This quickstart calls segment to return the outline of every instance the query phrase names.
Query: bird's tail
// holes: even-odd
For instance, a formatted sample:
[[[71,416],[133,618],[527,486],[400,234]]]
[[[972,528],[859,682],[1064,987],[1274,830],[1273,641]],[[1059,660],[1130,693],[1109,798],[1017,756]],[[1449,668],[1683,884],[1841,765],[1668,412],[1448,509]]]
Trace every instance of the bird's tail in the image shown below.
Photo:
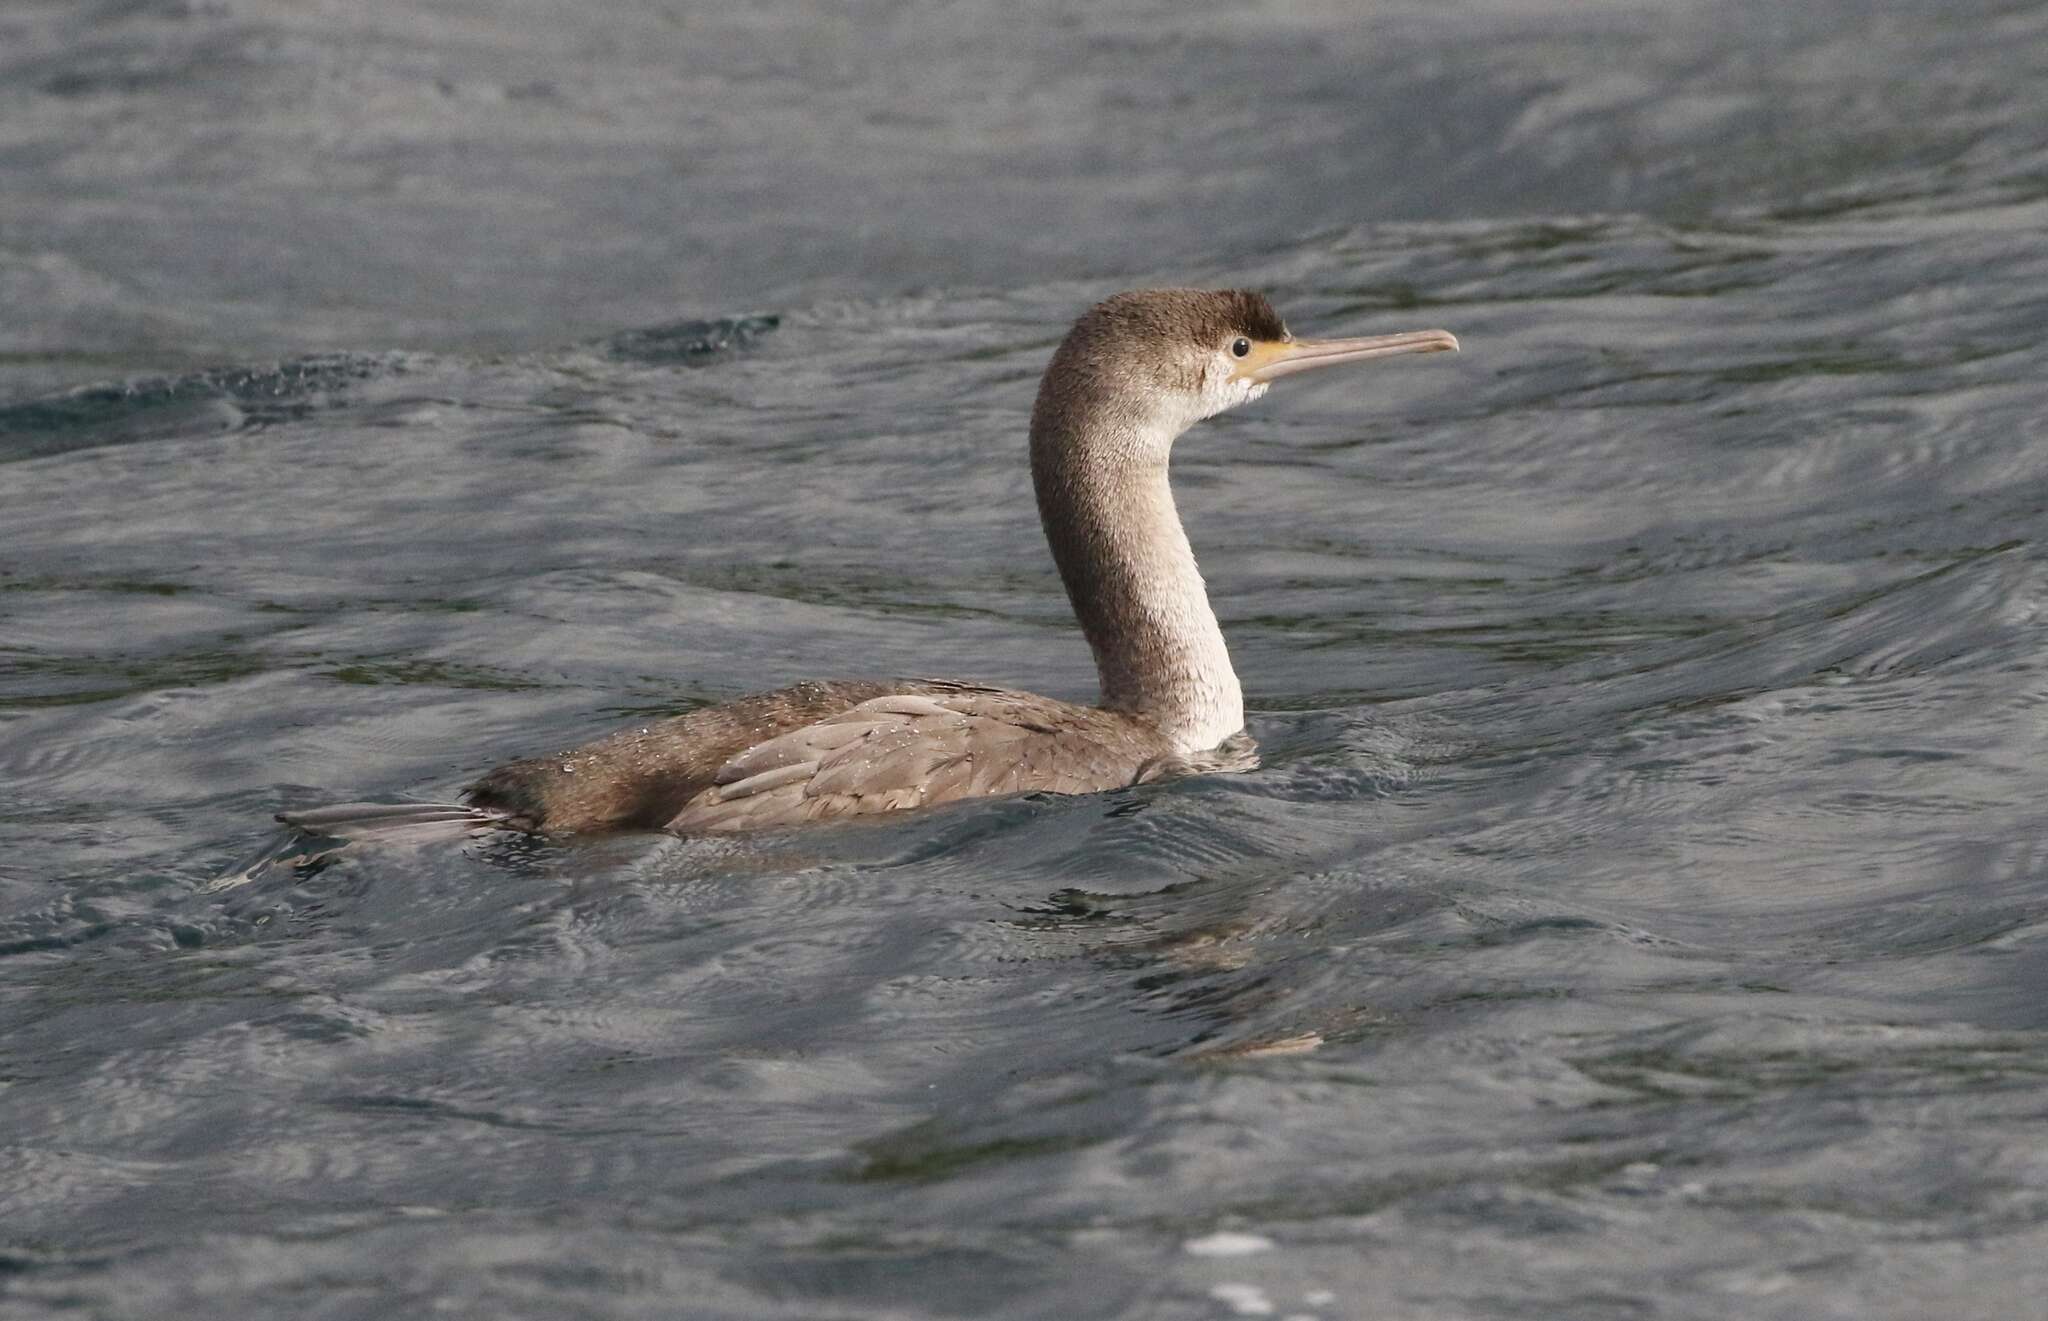
[[[307,833],[351,837],[430,826],[443,825],[462,830],[511,826],[508,817],[502,813],[460,804],[436,803],[389,803],[357,802],[275,814],[277,821]]]
[[[218,891],[246,884],[273,870],[287,868],[303,872],[319,869],[356,842],[379,841],[407,845],[501,829],[519,830],[519,824],[504,813],[457,804],[437,803],[348,803],[276,814],[275,819],[296,832],[288,839],[273,843],[249,863],[212,880],[205,888]]]

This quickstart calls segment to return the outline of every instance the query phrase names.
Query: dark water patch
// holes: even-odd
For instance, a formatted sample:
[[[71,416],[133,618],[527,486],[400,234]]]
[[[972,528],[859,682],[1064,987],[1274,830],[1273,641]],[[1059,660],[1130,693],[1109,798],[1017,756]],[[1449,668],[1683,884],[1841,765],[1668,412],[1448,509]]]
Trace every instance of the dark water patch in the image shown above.
[[[122,594],[146,594],[164,597],[173,597],[193,589],[190,585],[176,582],[121,578],[101,579],[70,579],[47,576],[27,576],[0,569],[0,591],[65,593],[98,591]]]
[[[877,614],[949,619],[978,617],[1004,619],[1004,612],[979,605],[933,598],[940,592],[965,598],[980,595],[956,586],[905,577],[901,572],[877,566],[824,562],[813,558],[800,561],[781,559],[760,563],[693,564],[680,573],[668,559],[647,566],[693,586],[715,591],[765,595],[793,602],[870,611]]]
[[[100,703],[171,688],[225,684],[275,668],[274,658],[243,651],[209,647],[177,654],[142,657],[32,654],[0,651],[0,707],[21,709]]]
[[[177,377],[150,378],[116,385],[83,387],[61,394],[0,406],[0,462],[33,459],[103,446],[138,443],[270,425],[306,416],[331,404],[362,383],[404,370],[407,359],[403,354],[329,354],[292,361],[273,368],[223,368]]]
[[[338,683],[371,686],[389,684],[497,691],[517,691],[550,686],[536,679],[488,667],[463,665],[425,659],[373,658],[365,657],[316,671],[320,676]]]
[[[901,1134],[867,1145],[864,1162],[846,1176],[851,1182],[935,1182],[971,1173],[985,1164],[1017,1161],[1079,1149],[1101,1139],[1077,1134],[1048,1134],[1034,1138],[1011,1137],[964,1145],[947,1143],[935,1127]]]
[[[689,366],[705,365],[752,348],[763,338],[777,330],[783,318],[775,315],[760,314],[674,322],[614,335],[603,342],[606,352],[619,359],[652,365],[675,364]]]

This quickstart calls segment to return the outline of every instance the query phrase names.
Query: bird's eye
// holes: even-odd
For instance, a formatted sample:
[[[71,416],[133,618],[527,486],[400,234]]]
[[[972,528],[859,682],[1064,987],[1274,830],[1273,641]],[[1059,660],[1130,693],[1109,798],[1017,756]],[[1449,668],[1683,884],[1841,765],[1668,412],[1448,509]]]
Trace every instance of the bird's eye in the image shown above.
[[[1240,337],[1233,341],[1230,347],[1230,351],[1236,358],[1244,358],[1248,356],[1251,350],[1251,343],[1248,338]]]

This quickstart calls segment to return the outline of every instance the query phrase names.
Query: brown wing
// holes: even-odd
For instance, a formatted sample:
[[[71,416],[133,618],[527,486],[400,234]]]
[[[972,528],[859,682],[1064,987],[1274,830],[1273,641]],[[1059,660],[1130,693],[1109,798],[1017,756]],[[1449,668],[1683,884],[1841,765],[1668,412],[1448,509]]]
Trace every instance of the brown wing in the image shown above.
[[[887,693],[926,690],[931,685],[898,681],[836,681],[803,683],[647,723],[558,754],[515,761],[493,770],[465,790],[464,799],[478,809],[504,814],[510,824],[547,833],[629,828],[659,829],[694,796],[712,784],[717,769],[745,749]]]
[[[755,829],[933,805],[958,799],[1025,792],[1086,793],[1111,789],[1149,778],[1168,750],[1152,727],[1128,716],[1011,691],[932,683],[921,690],[888,694],[746,748],[717,769],[713,785],[693,797],[668,824],[681,833],[705,833]]]

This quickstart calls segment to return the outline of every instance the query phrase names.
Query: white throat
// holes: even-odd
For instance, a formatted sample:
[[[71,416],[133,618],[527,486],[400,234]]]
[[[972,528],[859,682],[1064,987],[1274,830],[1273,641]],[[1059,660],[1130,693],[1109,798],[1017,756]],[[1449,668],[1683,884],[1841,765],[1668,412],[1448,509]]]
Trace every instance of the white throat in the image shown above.
[[[1243,728],[1242,692],[1169,487],[1167,460],[1173,438],[1192,419],[1148,419],[1150,426],[1122,424],[1097,415],[1081,436],[1034,436],[1033,469],[1045,531],[1097,665],[1103,706],[1144,716],[1155,723],[1180,752],[1206,752]]]

